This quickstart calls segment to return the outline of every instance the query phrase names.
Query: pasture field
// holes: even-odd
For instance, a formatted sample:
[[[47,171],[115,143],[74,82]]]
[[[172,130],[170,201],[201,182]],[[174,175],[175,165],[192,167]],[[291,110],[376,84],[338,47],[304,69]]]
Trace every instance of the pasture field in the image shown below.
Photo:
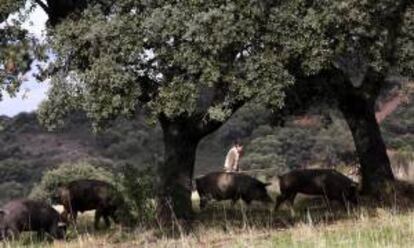
[[[414,243],[414,209],[391,207],[361,207],[351,210],[345,210],[334,204],[329,207],[319,200],[302,198],[296,202],[294,213],[285,207],[276,212],[272,211],[272,206],[266,207],[259,204],[254,204],[249,207],[240,202],[232,207],[228,202],[216,203],[210,205],[204,210],[198,213],[190,232],[184,233],[180,228],[166,232],[157,228],[128,230],[113,225],[110,230],[93,230],[93,212],[87,212],[80,216],[77,228],[69,227],[67,241],[56,241],[49,243],[36,240],[34,235],[23,235],[19,241],[5,243],[3,247],[49,247],[53,248],[132,247],[276,247],[280,248],[347,247],[412,247]],[[198,206],[198,199],[194,199],[194,204]]]

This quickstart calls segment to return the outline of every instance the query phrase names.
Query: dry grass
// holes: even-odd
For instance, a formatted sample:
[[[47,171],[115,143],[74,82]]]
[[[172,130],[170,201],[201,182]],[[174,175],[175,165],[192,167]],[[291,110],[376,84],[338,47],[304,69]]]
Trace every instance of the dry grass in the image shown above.
[[[80,216],[77,227],[68,229],[67,241],[56,241],[49,243],[35,240],[34,235],[25,235],[17,242],[4,243],[4,247],[38,247],[67,248],[124,247],[270,247],[286,248],[341,247],[411,247],[414,242],[414,209],[412,204],[406,206],[407,198],[414,198],[414,191],[408,183],[401,182],[396,186],[401,193],[395,197],[404,196],[401,201],[394,201],[395,205],[380,207],[373,207],[369,199],[362,199],[361,206],[352,210],[345,210],[340,205],[332,204],[328,206],[319,199],[301,197],[296,201],[294,214],[285,206],[281,210],[274,212],[271,206],[264,206],[256,203],[248,206],[240,202],[234,206],[230,206],[229,202],[211,203],[203,212],[196,208],[197,216],[190,233],[183,233],[180,229],[166,232],[158,229],[144,229],[126,230],[117,225],[108,230],[93,230],[93,212],[89,212]],[[193,195],[194,205],[198,206],[198,195]]]
[[[250,213],[246,212],[246,217],[244,221],[238,222],[230,218],[226,220],[219,221],[219,212],[209,223],[200,222],[195,224],[194,231],[188,234],[179,234],[175,237],[163,236],[159,231],[151,230],[137,230],[130,232],[124,232],[118,228],[114,228],[108,231],[97,233],[84,232],[70,237],[67,242],[56,241],[49,246],[54,247],[150,247],[287,247],[411,247],[414,242],[414,211],[393,213],[392,209],[377,208],[379,209],[359,209],[352,213],[337,213],[321,214],[321,212],[304,211],[294,218],[286,217],[287,224],[283,225],[270,227],[268,220],[259,227],[256,222],[256,211]],[[227,215],[231,212],[236,215],[242,213],[228,210]],[[40,247],[45,244],[32,243],[31,245]],[[269,216],[269,218],[277,219],[281,216]],[[263,220],[259,213],[258,222]],[[218,209],[208,209],[213,212]],[[84,218],[85,222],[90,218]]]
[[[71,228],[68,233],[68,241],[55,241],[51,243],[36,241],[29,235],[17,242],[6,243],[4,247],[39,247],[68,248],[83,247],[87,248],[98,247],[282,247],[310,247],[411,247],[414,242],[414,210],[391,207],[376,208],[362,207],[349,211],[344,210],[333,205],[329,208],[323,205],[318,201],[310,201],[305,199],[297,202],[294,216],[286,209],[274,212],[267,208],[258,204],[248,207],[239,202],[235,207],[230,207],[228,203],[218,203],[212,204],[205,210],[198,213],[192,232],[185,234],[178,230],[174,233],[167,235],[159,230],[123,230],[119,227],[113,227],[109,230],[97,231],[93,229],[92,217],[91,213],[81,216],[76,230]]]

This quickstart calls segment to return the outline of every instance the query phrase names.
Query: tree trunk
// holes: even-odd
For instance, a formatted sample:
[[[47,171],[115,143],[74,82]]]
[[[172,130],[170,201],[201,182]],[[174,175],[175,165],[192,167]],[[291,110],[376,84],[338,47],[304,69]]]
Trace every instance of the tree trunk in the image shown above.
[[[161,121],[164,137],[164,163],[160,164],[158,169],[159,183],[159,190],[157,211],[158,219],[164,224],[175,223],[176,220],[187,220],[191,219],[193,214],[191,197],[192,187],[192,182],[197,146],[201,138],[186,127],[189,126],[166,121]]]
[[[375,101],[362,95],[350,93],[340,101],[340,108],[347,122],[352,134],[361,167],[362,181],[362,193],[371,194],[375,195],[378,193],[384,192],[386,183],[395,179],[391,168],[389,159],[386,151],[386,147],[382,138],[379,126],[375,116]]]

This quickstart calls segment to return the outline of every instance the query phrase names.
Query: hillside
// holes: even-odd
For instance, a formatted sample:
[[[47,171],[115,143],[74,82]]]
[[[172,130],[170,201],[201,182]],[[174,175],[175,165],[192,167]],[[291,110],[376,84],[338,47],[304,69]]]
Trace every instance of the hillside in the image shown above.
[[[8,198],[28,193],[33,184],[39,180],[45,170],[56,167],[63,162],[82,160],[90,160],[97,164],[114,169],[119,162],[129,160],[137,164],[148,162],[156,144],[161,138],[157,129],[148,128],[142,121],[131,121],[119,120],[113,123],[110,129],[100,134],[93,134],[85,117],[81,114],[74,114],[67,119],[64,128],[54,132],[48,132],[40,126],[34,113],[23,113],[13,118],[1,117],[0,148],[0,174],[1,182],[0,187],[8,190],[2,192],[2,198]],[[145,147],[145,151],[141,150]]]
[[[98,134],[93,134],[87,119],[82,113],[75,113],[66,119],[64,127],[54,132],[49,132],[40,126],[34,113],[22,113],[13,118],[0,117],[0,193],[0,199],[4,200],[29,193],[31,188],[40,178],[45,170],[56,167],[63,162],[82,160],[91,160],[95,165],[104,166],[116,171],[123,162],[128,162],[138,167],[153,166],[162,161],[162,134],[159,127],[150,127],[141,115],[132,120],[119,119],[111,123],[106,130]],[[289,118],[284,127],[274,127],[270,125],[270,113],[261,107],[254,105],[248,105],[236,113],[234,117],[215,133],[209,136],[200,143],[197,155],[195,174],[197,175],[220,169],[229,146],[234,139],[242,138],[245,145],[245,156],[242,160],[242,169],[249,170],[272,168],[282,171],[292,168],[316,165],[326,167],[356,164],[356,159],[351,135],[345,123],[337,112],[329,112],[328,117],[310,114],[306,116]],[[393,164],[408,172],[408,165],[412,158],[412,153],[414,146],[414,103],[404,103],[397,95],[384,102],[378,114],[382,119],[383,134],[393,159]]]
[[[163,146],[161,129],[157,126],[151,128],[140,115],[134,120],[118,119],[109,124],[106,130],[97,134],[92,133],[90,124],[85,116],[80,113],[75,113],[65,119],[65,125],[57,131],[49,132],[40,126],[35,113],[22,113],[12,118],[1,116],[0,121],[0,183],[0,189],[5,189],[0,192],[0,199],[5,200],[27,194],[30,190],[34,183],[38,182],[44,171],[55,167],[64,162],[83,160],[89,160],[96,165],[108,167],[115,171],[123,162],[128,162],[138,167],[153,166],[162,161]],[[220,168],[227,149],[233,138],[238,137],[245,137],[248,127],[229,122],[221,131],[208,139],[200,145],[197,161],[197,173],[203,173]]]

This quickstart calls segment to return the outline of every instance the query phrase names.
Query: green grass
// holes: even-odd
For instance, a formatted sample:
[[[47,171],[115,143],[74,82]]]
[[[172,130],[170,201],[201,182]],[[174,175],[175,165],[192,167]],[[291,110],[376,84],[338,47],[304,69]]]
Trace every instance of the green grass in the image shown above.
[[[373,218],[361,219],[357,219],[350,221],[339,221],[331,225],[323,224],[319,226],[301,225],[279,233],[275,232],[265,239],[261,240],[256,240],[251,243],[256,247],[299,247],[303,248],[320,247],[395,247],[412,247],[414,240],[414,212],[393,215],[387,214]]]

